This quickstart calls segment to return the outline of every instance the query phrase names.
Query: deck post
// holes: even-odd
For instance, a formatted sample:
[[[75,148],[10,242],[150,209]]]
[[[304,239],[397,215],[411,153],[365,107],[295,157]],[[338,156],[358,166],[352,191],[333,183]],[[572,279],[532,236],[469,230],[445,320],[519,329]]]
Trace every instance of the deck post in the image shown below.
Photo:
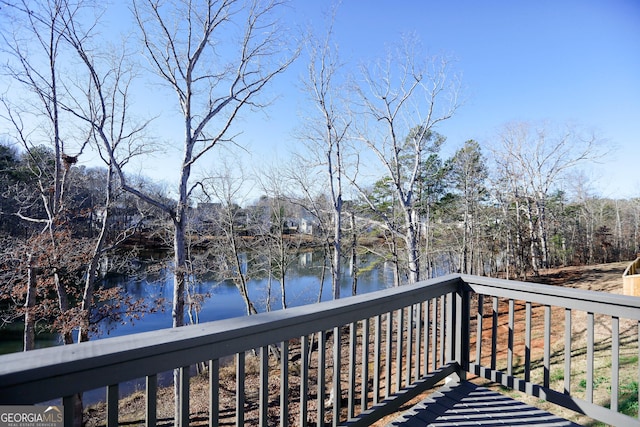
[[[448,294],[443,297],[445,301],[445,323],[444,327],[445,333],[445,360],[442,362],[446,363],[455,360],[455,332],[458,326],[455,324],[456,314],[456,299],[454,294]]]
[[[189,409],[190,397],[190,366],[185,366],[180,368],[179,369],[179,379],[180,383],[179,388],[180,401],[179,418],[180,427],[189,427],[190,413]]]
[[[456,312],[457,317],[456,322],[457,326],[454,333],[456,334],[456,348],[455,361],[457,361],[460,367],[458,374],[461,380],[466,380],[466,374],[469,370],[470,344],[470,323],[471,319],[470,298],[470,291],[461,286],[455,296],[458,308]]]
[[[146,426],[149,427],[155,427],[157,422],[157,389],[158,385],[157,378],[157,374],[153,374],[146,377],[146,394],[145,398]]]
[[[119,384],[107,386],[106,391],[107,418],[107,427],[118,427],[118,418],[119,390]]]
[[[457,360],[457,352],[459,337],[458,328],[459,330],[459,318],[458,314],[459,310],[457,293],[451,293],[444,296],[445,304],[445,326],[444,324],[446,338],[445,353],[445,364]],[[445,383],[448,383],[452,381],[459,381],[460,377],[458,371],[446,377]]]
[[[76,425],[74,416],[75,416],[74,410],[75,404],[75,396],[66,396],[62,398],[63,409],[64,423],[65,426],[72,426]]]

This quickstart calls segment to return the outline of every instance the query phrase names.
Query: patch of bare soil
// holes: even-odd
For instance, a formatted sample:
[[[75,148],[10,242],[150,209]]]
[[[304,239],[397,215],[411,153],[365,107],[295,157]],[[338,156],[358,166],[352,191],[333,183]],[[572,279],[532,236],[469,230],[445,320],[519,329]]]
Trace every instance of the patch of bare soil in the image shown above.
[[[576,266],[544,270],[539,277],[533,277],[529,281],[559,286],[618,294],[622,294],[622,274],[630,262],[619,262],[615,263],[611,263],[588,266]]]

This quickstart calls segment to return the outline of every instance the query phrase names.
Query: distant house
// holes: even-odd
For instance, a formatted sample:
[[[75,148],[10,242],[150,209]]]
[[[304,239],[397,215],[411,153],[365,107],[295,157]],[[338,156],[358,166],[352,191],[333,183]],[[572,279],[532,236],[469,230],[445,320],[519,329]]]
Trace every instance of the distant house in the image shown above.
[[[118,205],[110,208],[109,214],[111,218],[111,223],[112,227],[121,228],[119,229],[143,226],[149,226],[151,219],[134,210],[130,209],[124,205]],[[97,207],[93,213],[93,225],[96,229],[100,228],[105,216],[107,212],[106,208],[102,207]]]
[[[303,217],[304,218],[300,218],[298,226],[298,232],[302,234],[313,235],[316,231],[317,220]]]
[[[308,266],[312,265],[313,261],[313,252],[309,251],[310,252],[302,252],[299,256],[299,265],[302,266]]]
[[[222,210],[222,205],[219,203],[203,203],[201,202],[194,208],[189,209],[189,222],[191,227],[196,230],[204,231],[206,230],[210,233],[217,233],[219,226],[219,217]]]

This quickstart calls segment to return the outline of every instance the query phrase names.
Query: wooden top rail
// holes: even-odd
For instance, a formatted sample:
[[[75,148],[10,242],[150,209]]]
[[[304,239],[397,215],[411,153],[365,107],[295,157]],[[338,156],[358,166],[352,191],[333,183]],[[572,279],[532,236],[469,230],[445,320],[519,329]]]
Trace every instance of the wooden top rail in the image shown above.
[[[585,311],[593,313],[604,314],[615,317],[621,317],[640,321],[640,298],[629,298],[623,295],[586,290],[527,282],[522,282],[476,276],[460,275],[461,278],[474,292],[518,300],[528,301],[541,304]]]
[[[637,258],[632,262],[628,266],[623,273],[623,277],[626,276],[635,275],[640,274],[640,256]]]

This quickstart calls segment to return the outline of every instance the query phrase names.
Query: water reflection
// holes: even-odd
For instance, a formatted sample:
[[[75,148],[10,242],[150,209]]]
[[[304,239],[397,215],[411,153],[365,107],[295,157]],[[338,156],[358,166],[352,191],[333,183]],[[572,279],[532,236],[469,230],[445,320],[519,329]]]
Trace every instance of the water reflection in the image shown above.
[[[157,298],[165,298],[166,304],[164,312],[148,314],[142,319],[134,323],[105,325],[97,338],[122,335],[171,327],[172,323],[170,306],[173,294],[173,278],[168,268],[160,271],[159,276],[140,279],[121,277],[109,284],[121,286],[129,295],[144,299],[150,303]],[[320,252],[303,252],[298,258],[298,262],[292,265],[287,272],[286,283],[287,306],[291,307],[314,303],[318,300],[322,267],[322,256]],[[193,288],[196,293],[207,296],[202,303],[199,315],[200,322],[205,322],[246,315],[246,308],[241,296],[234,284],[229,281],[218,282],[206,277]],[[376,256],[369,254],[360,258],[358,282],[358,295],[393,286],[393,277]],[[269,277],[257,277],[249,280],[248,285],[249,296],[258,311],[263,313],[269,307],[273,310],[282,309],[280,282],[272,278],[269,290]],[[341,288],[341,296],[351,295],[352,279],[349,274],[349,269],[344,265]],[[322,288],[321,301],[331,300],[331,277],[327,271]],[[244,257],[243,268],[248,268],[247,257]]]
[[[157,268],[163,261],[151,262],[142,260],[140,275],[135,276],[113,275],[108,277],[107,286],[119,286],[128,295],[136,299],[141,298],[151,305],[159,298],[163,298],[165,302],[163,311],[145,314],[140,320],[126,320],[122,323],[110,323],[105,321],[99,326],[97,334],[91,336],[91,340],[168,328],[172,327],[171,304],[173,296],[173,278],[169,268]],[[323,265],[321,252],[308,251],[300,254],[297,261],[287,270],[286,285],[287,306],[291,307],[314,303],[318,300],[320,289],[322,289],[321,301],[331,300],[331,276],[327,270],[322,288],[320,282]],[[195,286],[194,292],[206,296],[202,302],[198,317],[201,322],[205,322],[246,315],[246,306],[234,284],[228,281],[218,282],[209,277],[204,279]],[[384,266],[379,257],[367,253],[359,258],[358,295],[393,286],[393,272]],[[248,281],[249,296],[258,311],[275,310],[282,308],[280,283],[272,277],[270,287],[268,277],[255,277]],[[15,323],[0,330],[0,354],[12,352],[22,351],[22,325]],[[36,338],[37,348],[62,344],[59,338],[52,334],[39,334]],[[352,278],[349,274],[350,270],[346,264],[342,269],[343,273],[341,291],[343,297],[351,295]],[[249,268],[248,257],[244,256],[243,268]]]

